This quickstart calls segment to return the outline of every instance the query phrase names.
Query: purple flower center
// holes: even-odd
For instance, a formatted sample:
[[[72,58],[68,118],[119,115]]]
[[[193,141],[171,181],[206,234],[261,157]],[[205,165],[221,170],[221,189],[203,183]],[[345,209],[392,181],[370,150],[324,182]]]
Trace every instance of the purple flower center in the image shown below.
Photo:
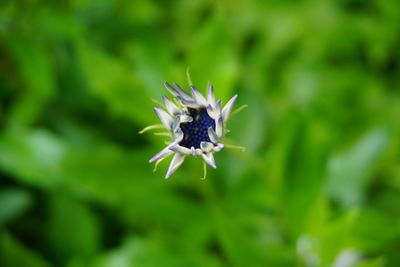
[[[184,135],[183,140],[178,144],[189,149],[192,147],[196,148],[200,148],[200,142],[211,142],[208,133],[208,128],[211,127],[215,130],[216,125],[215,124],[215,120],[211,118],[208,114],[206,108],[196,109],[188,108],[189,114],[193,118],[193,122],[181,123],[180,127]]]

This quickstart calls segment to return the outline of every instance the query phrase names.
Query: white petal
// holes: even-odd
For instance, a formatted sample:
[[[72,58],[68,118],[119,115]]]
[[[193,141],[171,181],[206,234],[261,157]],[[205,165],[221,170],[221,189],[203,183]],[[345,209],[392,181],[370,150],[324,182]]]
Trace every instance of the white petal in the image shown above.
[[[213,150],[214,146],[212,143],[208,142],[201,142],[200,145],[201,149],[206,152],[209,152]]]
[[[208,92],[207,99],[209,105],[214,106],[215,104],[215,98],[213,86],[211,83],[208,88]]]
[[[181,113],[181,111],[168,97],[164,96],[162,96],[166,108],[171,115],[177,115]]]
[[[224,147],[224,144],[220,143],[219,143],[212,149],[217,152],[221,151]]]
[[[169,149],[175,152],[187,155],[190,155],[191,154],[191,150],[185,147],[178,145],[180,144],[176,144],[171,146],[170,145]]]
[[[211,167],[216,168],[216,167],[213,155],[212,153],[204,153],[203,152],[202,157],[206,163],[210,165]]]
[[[169,92],[176,97],[177,96],[180,94],[173,88],[172,87],[172,86],[167,83],[169,82],[164,82],[164,85]]]
[[[156,114],[160,120],[163,125],[168,129],[170,130],[172,125],[173,119],[167,112],[157,107],[154,107],[154,110]]]
[[[221,99],[218,99],[216,103],[215,104],[215,109],[218,115],[222,114],[221,113]]]
[[[192,145],[191,150],[191,152],[192,156],[196,156],[197,154],[196,150]]]
[[[173,158],[170,164],[165,178],[168,179],[180,166],[183,162],[185,158],[185,156],[181,154],[177,153]]]
[[[176,90],[180,95],[181,96],[185,99],[188,100],[193,100],[193,98],[183,90],[180,86],[175,83],[173,83],[174,86]]]
[[[201,155],[203,152],[201,149],[197,148],[195,150],[197,156]]]
[[[207,106],[207,102],[205,98],[194,86],[190,86],[190,89],[194,97],[194,98],[197,102],[199,104],[203,106]]]
[[[171,128],[171,129],[174,133],[178,128],[180,124],[180,119],[179,115],[177,116],[173,119],[173,122]]]
[[[234,103],[236,100],[238,96],[237,94],[233,96],[224,107],[222,111],[222,117],[224,122],[226,122],[228,119]]]
[[[180,101],[182,105],[193,108],[198,108],[202,106],[194,100],[186,100],[180,96],[175,97]]]
[[[209,127],[208,130],[208,134],[210,139],[213,143],[217,143],[219,139],[217,135],[212,127]]]
[[[221,138],[223,136],[224,132],[224,123],[222,117],[223,116],[219,116],[216,122],[216,133],[219,138]]]
[[[175,153],[169,149],[169,146],[168,146],[162,150],[149,160],[150,164],[151,163],[158,160],[166,157],[173,153]]]
[[[210,105],[207,105],[206,109],[209,116],[214,119],[216,118],[216,115],[215,108],[211,107],[213,106],[209,104]]]
[[[181,128],[178,127],[174,132],[173,136],[174,140],[174,143],[178,143],[182,141],[184,136],[183,132],[182,132]]]
[[[219,99],[215,104],[215,106],[209,105],[206,108],[208,115],[215,120],[221,115],[221,100]]]
[[[193,120],[194,119],[190,116],[186,115],[179,115],[180,122],[183,123],[192,122]]]

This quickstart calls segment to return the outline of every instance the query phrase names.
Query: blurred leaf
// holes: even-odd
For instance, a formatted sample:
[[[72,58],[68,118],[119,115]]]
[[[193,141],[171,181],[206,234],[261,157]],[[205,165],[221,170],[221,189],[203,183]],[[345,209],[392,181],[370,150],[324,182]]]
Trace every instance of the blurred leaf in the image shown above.
[[[23,125],[33,123],[44,107],[46,103],[52,95],[55,87],[55,81],[54,72],[50,55],[39,42],[30,36],[16,35],[11,35],[6,42],[10,55],[14,58],[18,70],[25,87],[20,91],[20,99],[18,103],[14,108],[9,120],[10,124],[17,125],[21,124]]]
[[[400,223],[392,218],[376,210],[370,209],[362,209],[355,223],[355,226],[352,235],[354,239],[354,245],[361,249],[363,251],[370,252],[377,251],[388,244],[390,242],[400,238]]]
[[[62,194],[55,194],[49,198],[49,211],[50,215],[47,224],[47,236],[50,248],[53,254],[59,259],[63,259],[64,263],[66,259],[73,258],[86,257],[94,255],[100,248],[100,242],[101,238],[100,231],[100,225],[98,219],[90,209],[84,204]]]
[[[385,263],[386,262],[383,257],[377,257],[379,258],[372,259],[368,259],[362,260],[353,266],[356,267],[376,267],[391,266]]]
[[[132,238],[126,241],[119,247],[107,253],[96,258],[91,266],[102,267],[107,267],[111,266],[120,267],[127,267],[132,266],[137,264],[136,260],[138,256],[137,254],[142,246],[142,242],[141,242]],[[73,265],[69,267],[78,267],[79,265]],[[82,266],[88,266],[86,265],[80,265]]]
[[[316,139],[312,137],[311,124],[305,115],[292,113],[290,117],[284,126],[283,144],[285,145],[285,157],[281,163],[284,170],[283,177],[282,200],[285,205],[283,212],[287,216],[286,221],[290,230],[295,234],[299,233],[305,225],[305,219],[308,209],[312,207],[313,201],[316,201],[322,182],[322,176],[324,171],[322,154],[323,148],[318,149]]]
[[[140,80],[143,85],[143,90],[147,91],[149,96],[155,99],[161,100],[161,95],[165,95],[168,94],[163,84],[170,76],[173,62],[172,53],[172,48],[169,43],[160,38],[157,39],[154,35],[143,33],[143,37],[131,45],[125,48],[134,61],[135,66],[133,70],[138,80]],[[176,83],[184,85],[184,81],[177,80]],[[143,112],[147,112],[151,109],[149,107]]]
[[[55,185],[59,182],[60,176],[60,164],[65,152],[63,143],[56,137],[45,130],[35,130],[30,132],[13,132],[5,133],[0,140],[0,166],[5,169],[14,174],[16,178],[34,185],[45,187],[50,187]]]
[[[6,267],[24,266],[31,267],[46,267],[51,265],[46,262],[41,256],[34,251],[26,247],[22,244],[10,234],[4,230],[0,230],[0,265]]]
[[[152,108],[151,98],[143,88],[143,86],[133,74],[128,65],[114,57],[102,51],[97,47],[82,43],[78,45],[78,52],[84,73],[87,78],[88,84],[94,95],[100,97],[107,105],[112,112],[119,116],[125,116],[144,125],[153,123],[157,120],[150,116],[152,113],[151,106]]]
[[[32,200],[31,195],[27,191],[17,188],[13,188],[7,187],[9,188],[4,188],[0,190],[0,226],[16,218],[21,215],[24,211],[28,209],[31,204]]]
[[[188,65],[192,74],[192,79],[195,87],[202,92],[206,92],[206,87],[209,82],[213,84],[217,93],[218,97],[224,101],[228,101],[232,94],[233,86],[237,79],[237,75],[239,67],[234,44],[234,40],[231,34],[225,26],[220,22],[222,18],[217,15],[210,17],[204,24],[191,41],[191,45],[186,46],[189,54]]]
[[[363,201],[366,188],[368,182],[371,177],[368,172],[374,165],[374,163],[379,156],[384,150],[388,142],[388,133],[383,130],[371,130],[356,144],[347,151],[341,153],[331,158],[328,164],[328,179],[326,188],[330,196],[344,205],[348,206],[350,205],[361,204]]]

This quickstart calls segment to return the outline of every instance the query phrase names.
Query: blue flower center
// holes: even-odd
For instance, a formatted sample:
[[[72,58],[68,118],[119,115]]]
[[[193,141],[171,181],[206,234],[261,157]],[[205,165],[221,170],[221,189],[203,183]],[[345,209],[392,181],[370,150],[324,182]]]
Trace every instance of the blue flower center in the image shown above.
[[[205,108],[198,109],[194,109],[188,108],[189,114],[193,119],[193,122],[184,123],[180,123],[180,127],[184,135],[183,140],[178,144],[189,149],[192,147],[196,148],[200,148],[200,142],[211,142],[208,133],[208,128],[211,127],[215,130],[215,120],[210,117],[207,112]]]

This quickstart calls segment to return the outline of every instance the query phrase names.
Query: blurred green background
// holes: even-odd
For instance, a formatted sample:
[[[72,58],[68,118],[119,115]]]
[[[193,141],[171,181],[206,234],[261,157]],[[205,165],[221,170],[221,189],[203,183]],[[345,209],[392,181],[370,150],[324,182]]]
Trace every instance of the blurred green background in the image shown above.
[[[66,0],[60,1],[18,0],[0,0],[0,266],[258,266],[334,266],[400,266],[400,3],[396,0],[265,1],[245,0],[221,1],[178,1]],[[148,133],[138,136],[138,131],[147,125],[157,123],[151,99],[159,100],[166,92],[163,81],[176,82],[187,88],[185,71],[188,66],[197,89],[205,92],[207,82],[213,83],[218,97],[225,103],[235,93],[240,94],[235,107],[245,104],[250,106],[230,121],[228,138],[236,144],[246,146],[247,152],[225,150],[215,155],[218,169],[209,171],[207,180],[201,182],[202,166],[198,158],[188,159],[169,181],[163,178],[169,161],[163,162],[155,174],[147,160],[164,147],[165,138]]]

